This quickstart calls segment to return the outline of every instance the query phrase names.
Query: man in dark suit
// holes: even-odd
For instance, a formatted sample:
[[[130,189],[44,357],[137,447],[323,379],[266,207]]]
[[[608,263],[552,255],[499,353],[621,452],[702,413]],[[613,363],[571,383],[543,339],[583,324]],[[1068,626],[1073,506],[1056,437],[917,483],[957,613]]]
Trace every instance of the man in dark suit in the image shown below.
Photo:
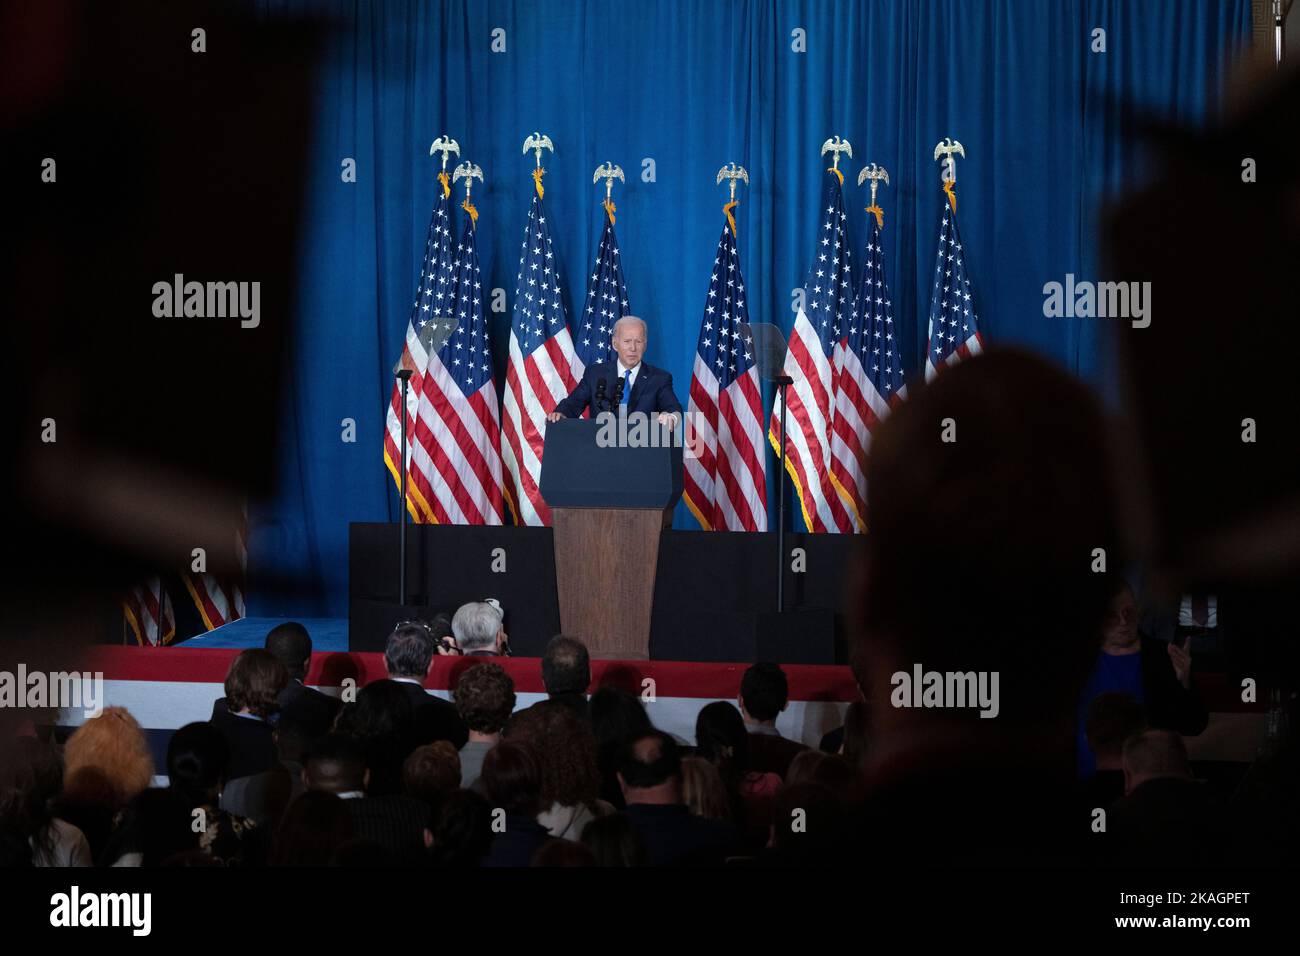
[[[401,862],[413,862],[419,859],[424,848],[423,836],[428,817],[428,810],[419,800],[404,794],[372,796],[367,793],[370,777],[363,751],[355,741],[345,736],[330,734],[313,743],[307,756],[303,772],[303,782],[308,790],[332,793],[345,801],[357,837],[382,846]]]
[[[299,623],[290,621],[276,626],[266,635],[265,648],[284,664],[290,679],[278,698],[281,721],[296,728],[309,740],[328,733],[341,705],[340,700],[305,685],[313,647],[311,639],[305,627]]]
[[[590,723],[590,709],[586,691],[591,682],[589,652],[585,645],[577,639],[562,634],[554,636],[546,646],[541,663],[542,680],[550,699],[572,709],[581,720]]]
[[[693,815],[684,800],[680,750],[672,737],[658,730],[652,730],[635,736],[624,744],[619,763],[618,778],[626,803],[625,814],[646,845],[649,865],[720,865],[738,846],[737,834],[732,824]]]
[[[789,692],[787,678],[780,666],[773,663],[757,663],[748,668],[742,678],[739,697],[740,710],[748,732],[749,767],[751,771],[776,773],[784,779],[794,758],[808,748],[802,743],[784,738],[776,727],[776,719],[788,705]]]
[[[658,424],[675,427],[680,423],[682,408],[673,391],[671,374],[642,361],[647,341],[647,326],[641,318],[628,315],[615,322],[612,343],[618,357],[612,362],[594,363],[586,368],[582,379],[570,394],[556,405],[555,410],[547,416],[550,422],[579,417],[589,408],[593,416],[606,411],[618,413],[620,406],[625,406],[628,413],[657,414]]]
[[[389,678],[400,685],[409,698],[415,714],[416,736],[415,745],[419,746],[441,740],[447,740],[459,750],[468,741],[468,729],[452,703],[427,693],[423,685],[431,668],[436,652],[435,640],[427,625],[417,622],[399,625],[389,636],[385,653],[385,662]]]
[[[1222,807],[1207,785],[1194,779],[1183,742],[1178,733],[1166,730],[1148,730],[1130,737],[1123,746],[1122,760],[1126,795],[1110,808],[1105,860],[1125,865],[1207,866],[1223,862],[1226,832]]]

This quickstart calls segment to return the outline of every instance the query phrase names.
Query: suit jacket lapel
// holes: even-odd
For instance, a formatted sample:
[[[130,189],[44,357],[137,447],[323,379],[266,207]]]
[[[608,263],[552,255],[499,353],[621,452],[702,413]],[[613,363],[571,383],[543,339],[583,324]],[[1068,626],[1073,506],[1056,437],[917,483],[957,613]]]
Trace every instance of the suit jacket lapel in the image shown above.
[[[629,411],[634,404],[636,397],[644,391],[643,386],[649,374],[647,366],[642,362],[633,382],[632,391],[628,398]]]

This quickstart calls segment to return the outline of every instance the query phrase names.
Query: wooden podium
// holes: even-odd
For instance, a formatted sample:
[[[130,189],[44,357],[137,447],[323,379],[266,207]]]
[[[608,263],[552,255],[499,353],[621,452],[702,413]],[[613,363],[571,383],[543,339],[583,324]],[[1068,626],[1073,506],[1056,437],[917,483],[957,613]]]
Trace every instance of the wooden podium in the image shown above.
[[[557,589],[562,632],[583,640],[594,659],[647,659],[660,536],[682,491],[682,450],[668,430],[652,425],[658,444],[648,447],[602,446],[602,441],[618,431],[593,420],[569,419],[547,425],[540,491],[552,511]]]

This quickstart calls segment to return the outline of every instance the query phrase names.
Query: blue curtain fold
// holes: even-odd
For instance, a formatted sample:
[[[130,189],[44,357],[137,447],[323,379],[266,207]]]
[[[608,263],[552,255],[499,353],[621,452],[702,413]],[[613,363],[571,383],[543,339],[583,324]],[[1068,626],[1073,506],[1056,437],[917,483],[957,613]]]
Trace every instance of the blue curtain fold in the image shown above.
[[[842,161],[854,263],[862,259],[868,191],[855,177],[869,161],[888,168],[891,185],[882,189],[886,264],[905,361],[919,371],[925,344],[928,286],[942,197],[933,146],[946,135],[962,141],[967,155],[957,161],[959,210],[986,342],[1021,344],[1057,360],[1110,396],[1116,387],[1103,321],[1043,317],[1043,283],[1098,276],[1099,209],[1144,174],[1127,118],[1138,108],[1197,124],[1214,114],[1232,57],[1250,41],[1250,0],[497,0],[402,2],[258,0],[261,17],[325,16],[335,24],[319,76],[314,139],[302,182],[308,201],[298,275],[295,356],[283,396],[279,494],[251,509],[249,609],[253,615],[344,615],[347,607],[348,522],[397,520],[397,496],[381,460],[384,413],[418,275],[439,169],[428,148],[435,136],[450,134],[486,177],[474,192],[485,288],[506,290],[507,311],[491,314],[498,387],[502,385],[513,291],[535,164],[521,144],[534,129],[551,135],[557,150],[544,158],[546,202],[571,322],[582,305],[601,222],[604,186],[591,183],[593,169],[606,160],[622,165],[628,181],[616,187],[617,227],[632,310],[650,321],[649,362],[669,369],[684,402],[726,193],[714,176],[730,160],[747,167],[751,183],[738,194],[737,225],[751,318],[791,327],[792,297],[813,255],[824,139],[838,133],[853,144],[853,159]],[[259,571],[296,575],[308,587],[295,597],[258,592]],[[341,162],[356,160],[357,182],[342,182]],[[1092,53],[1093,29],[1105,30],[1106,53]],[[492,52],[493,30],[504,29],[505,53]],[[356,442],[341,440],[345,418],[356,424]],[[697,527],[683,505],[674,526]],[[795,30],[803,30],[807,52],[794,52]]]

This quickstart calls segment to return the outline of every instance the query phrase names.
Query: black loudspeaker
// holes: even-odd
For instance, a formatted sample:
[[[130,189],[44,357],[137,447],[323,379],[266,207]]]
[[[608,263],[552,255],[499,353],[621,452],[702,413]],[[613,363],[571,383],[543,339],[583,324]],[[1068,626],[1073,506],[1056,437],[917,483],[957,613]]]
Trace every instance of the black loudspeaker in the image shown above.
[[[755,623],[756,635],[756,660],[793,664],[824,664],[835,660],[835,616],[832,610],[820,608],[803,608],[782,613],[768,612],[757,615]]]
[[[687,608],[656,608],[650,646],[651,659],[725,663],[761,661],[796,664],[829,664],[835,661],[835,613],[829,609],[798,609],[779,614],[775,612],[739,613],[731,611],[703,611]]]

